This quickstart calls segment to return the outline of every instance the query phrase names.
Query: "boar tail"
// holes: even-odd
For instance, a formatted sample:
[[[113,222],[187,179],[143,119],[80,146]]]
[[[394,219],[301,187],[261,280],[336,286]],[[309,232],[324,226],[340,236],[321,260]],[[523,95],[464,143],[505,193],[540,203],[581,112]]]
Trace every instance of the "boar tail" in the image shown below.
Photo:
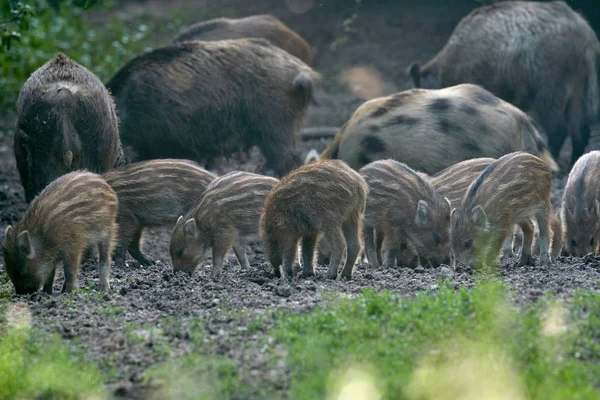
[[[298,100],[304,106],[308,105],[313,99],[313,78],[309,74],[305,72],[301,72],[294,78],[293,83],[293,87],[294,95]]]

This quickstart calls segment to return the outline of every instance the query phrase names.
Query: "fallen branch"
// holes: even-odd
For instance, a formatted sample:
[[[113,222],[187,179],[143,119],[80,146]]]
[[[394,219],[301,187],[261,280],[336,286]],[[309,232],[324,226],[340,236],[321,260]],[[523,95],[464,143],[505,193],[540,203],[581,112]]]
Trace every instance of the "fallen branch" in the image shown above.
[[[310,127],[302,129],[297,135],[304,141],[313,140],[317,140],[323,138],[331,138],[336,135],[340,128],[338,127],[319,126],[317,127]]]

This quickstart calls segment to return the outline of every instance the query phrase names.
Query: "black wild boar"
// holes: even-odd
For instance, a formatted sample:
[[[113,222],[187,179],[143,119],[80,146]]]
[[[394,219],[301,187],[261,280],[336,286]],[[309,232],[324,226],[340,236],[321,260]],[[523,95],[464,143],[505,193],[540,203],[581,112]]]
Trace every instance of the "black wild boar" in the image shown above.
[[[562,1],[541,2],[533,1],[504,1],[491,5],[477,8],[462,19],[441,51],[423,66],[415,62],[408,68],[415,87],[436,89],[464,83],[474,83],[484,87],[499,97],[530,113],[546,132],[553,157],[557,158],[566,137],[570,135],[573,149],[571,165],[583,154],[590,135],[590,124],[597,119],[599,106],[598,73],[600,66],[600,44],[596,35],[585,19]]]
[[[126,251],[142,265],[150,265],[153,261],[141,251],[144,228],[153,228],[173,225],[179,216],[188,212],[197,202],[206,188],[217,176],[207,171],[196,163],[188,160],[168,159],[159,159],[130,164],[124,167],[106,172],[103,176],[117,194],[119,199],[118,223],[119,227],[119,238],[114,260],[116,266],[125,266],[125,255]]]
[[[501,157],[486,168],[469,187],[460,207],[452,209],[451,222],[451,239],[455,266],[457,262],[470,264],[479,256],[484,256],[478,252],[490,249],[498,255],[507,237],[512,238],[514,225],[519,225],[523,231],[523,243],[518,265],[527,265],[532,263],[531,249],[534,231],[532,221],[535,221],[539,231],[540,265],[550,264],[549,245],[550,236],[549,223],[551,213],[550,192],[552,177],[552,171],[542,160],[528,153],[522,152],[514,152]]]
[[[194,40],[211,41],[232,39],[255,38],[262,38],[267,40],[271,43],[298,58],[306,64],[312,66],[312,51],[310,45],[301,37],[297,33],[293,31],[279,19],[269,14],[261,14],[236,19],[230,18],[217,18],[197,23],[192,25],[175,38],[174,42]]]
[[[321,155],[322,159],[328,158],[343,159],[355,170],[373,161],[390,158],[406,164],[413,169],[432,175],[448,167],[468,159],[485,157],[496,158],[515,151],[524,150],[540,157],[554,170],[558,170],[558,166],[549,152],[547,145],[528,116],[517,108],[493,95],[477,85],[463,84],[439,90],[412,89],[389,96],[368,101],[359,107],[351,118],[337,134],[330,145]]]
[[[92,172],[101,173],[126,162],[121,147],[119,138],[118,121],[113,100],[103,84],[94,74],[62,53],[61,52],[33,73],[22,87],[17,104],[17,119],[14,140],[14,152],[20,177],[28,204],[45,186],[58,177],[76,169],[86,169]]]
[[[599,253],[600,226],[600,151],[595,150],[585,154],[577,160],[570,172],[563,195],[561,214],[563,229],[563,245],[566,254],[581,257],[589,253]]]
[[[180,158],[211,161],[215,157],[230,155],[235,152],[247,150],[256,144],[266,157],[267,164],[281,176],[302,163],[295,151],[295,132],[301,127],[315,88],[320,80],[319,74],[293,56],[261,39],[240,39],[209,42],[189,41],[172,44],[140,55],[129,62],[108,82],[107,86],[115,98],[121,121],[121,135],[124,145],[132,147],[139,161],[157,158]]]
[[[264,211],[260,221],[261,236],[265,243],[267,255],[276,275],[291,279],[299,241],[302,239],[303,278],[314,275],[314,254],[321,234],[331,250],[331,256],[327,277],[332,280],[338,276],[338,270],[346,251],[346,261],[339,277],[351,279],[353,275],[354,264],[362,247],[362,223],[368,191],[368,187],[363,177],[341,160],[326,160],[313,162],[302,166],[282,178],[269,194],[264,205]]]
[[[379,267],[379,259],[382,259],[384,266],[388,268],[395,266],[397,258],[403,265],[413,268],[422,263],[434,266],[450,262],[450,202],[439,194],[427,180],[406,165],[394,160],[379,160],[365,166],[359,170],[369,187],[364,220],[364,229],[365,251],[370,264],[375,267]],[[380,241],[381,254],[377,254]],[[376,246],[376,237],[381,235]]]
[[[65,281],[61,292],[70,292],[78,288],[78,274],[82,255],[88,246],[97,246],[99,254],[99,290],[110,291],[109,277],[112,252],[116,241],[117,230],[116,219],[118,208],[118,199],[116,194],[106,182],[99,175],[85,171],[75,171],[61,176],[49,184],[30,204],[22,219],[14,226],[7,226],[2,243],[7,273],[15,287],[17,294],[33,293],[42,286],[45,292],[51,294],[56,270],[61,262],[64,268]]]
[[[215,281],[220,278],[224,257],[232,247],[241,266],[249,270],[249,263],[245,250],[246,239],[259,236],[259,222],[267,194],[279,182],[275,178],[243,171],[233,171],[222,176],[211,182],[197,203],[186,214],[179,217],[173,230],[170,245],[170,252],[175,272],[182,271],[192,275],[208,249],[212,248],[213,262],[211,276]]]

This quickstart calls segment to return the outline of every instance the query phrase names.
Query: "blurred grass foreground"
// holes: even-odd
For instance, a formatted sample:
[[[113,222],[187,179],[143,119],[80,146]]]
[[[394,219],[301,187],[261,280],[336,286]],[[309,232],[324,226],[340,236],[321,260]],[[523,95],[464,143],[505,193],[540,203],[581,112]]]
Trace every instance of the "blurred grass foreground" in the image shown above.
[[[600,294],[592,292],[579,292],[567,306],[549,298],[521,309],[511,306],[507,289],[500,283],[483,283],[471,290],[443,286],[434,293],[424,292],[412,298],[404,298],[388,292],[377,293],[367,288],[361,295],[331,301],[308,313],[296,314],[285,312],[277,317],[274,330],[264,333],[288,349],[283,362],[289,372],[285,390],[292,399],[382,400],[387,399],[437,400],[454,399],[475,400],[528,399],[597,399],[600,376]],[[9,302],[5,308],[0,345],[0,398],[103,398],[103,376],[99,369],[53,336],[31,327],[26,304]],[[245,398],[247,390],[233,360],[215,360],[208,355],[193,351],[187,355],[152,367],[147,376],[158,390],[157,398],[171,399],[194,398],[206,399]],[[259,382],[264,393],[276,393],[271,381]],[[255,395],[251,398],[273,398],[268,395]]]

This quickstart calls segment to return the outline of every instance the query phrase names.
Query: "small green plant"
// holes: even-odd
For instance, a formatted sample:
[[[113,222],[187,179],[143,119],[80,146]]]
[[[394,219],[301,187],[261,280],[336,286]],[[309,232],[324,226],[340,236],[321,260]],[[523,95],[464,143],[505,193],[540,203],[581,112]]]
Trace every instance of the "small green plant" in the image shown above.
[[[341,47],[345,46],[349,40],[349,36],[357,30],[354,27],[354,26],[358,17],[358,13],[354,12],[350,17],[345,19],[342,23],[343,31],[343,36],[336,38],[330,45],[330,50],[335,51]]]

